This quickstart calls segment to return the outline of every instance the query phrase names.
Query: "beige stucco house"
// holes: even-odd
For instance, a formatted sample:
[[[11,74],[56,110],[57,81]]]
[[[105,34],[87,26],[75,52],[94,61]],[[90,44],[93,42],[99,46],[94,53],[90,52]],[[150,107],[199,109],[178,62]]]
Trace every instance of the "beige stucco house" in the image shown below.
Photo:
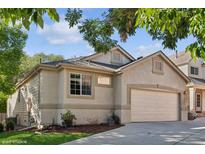
[[[203,59],[199,59],[195,61],[192,59],[190,53],[186,52],[181,52],[171,56],[170,58],[180,69],[183,73],[191,79],[191,81],[187,86],[189,90],[188,94],[190,107],[189,106],[190,110],[191,111],[202,114],[202,115],[205,114],[205,66],[204,61]]]
[[[137,59],[133,58],[130,54],[118,45],[106,53],[97,53],[90,56],[52,62],[42,63],[35,67],[22,81],[17,84],[17,91],[8,100],[8,117],[18,116],[18,123],[22,125],[27,125],[30,118],[31,122],[45,124],[56,123],[61,124],[61,114],[69,110],[75,114],[77,119],[74,124],[82,124],[105,123],[108,117],[114,112],[120,117],[121,123],[152,121],[168,121],[187,120],[188,106],[189,108],[186,86],[190,80],[169,58],[160,51],[146,57],[141,57]],[[29,119],[28,112],[29,110],[31,114]]]

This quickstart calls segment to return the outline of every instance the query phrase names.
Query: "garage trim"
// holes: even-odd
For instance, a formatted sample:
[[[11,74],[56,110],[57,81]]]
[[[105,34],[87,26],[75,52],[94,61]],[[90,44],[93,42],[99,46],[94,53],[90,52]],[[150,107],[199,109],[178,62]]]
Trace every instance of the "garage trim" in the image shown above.
[[[165,86],[157,84],[128,84],[127,87],[127,105],[130,105],[131,107],[131,90],[133,89],[140,90],[157,91],[161,92],[176,93],[178,94],[178,118],[180,122],[182,117],[181,117],[182,101],[182,96],[184,92],[184,91],[170,87]]]

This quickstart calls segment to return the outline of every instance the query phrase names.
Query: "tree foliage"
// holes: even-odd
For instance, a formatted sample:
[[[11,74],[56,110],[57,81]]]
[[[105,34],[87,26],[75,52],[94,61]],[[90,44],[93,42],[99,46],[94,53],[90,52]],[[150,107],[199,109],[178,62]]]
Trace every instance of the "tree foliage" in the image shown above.
[[[1,22],[7,25],[7,26],[12,23],[14,25],[16,25],[19,21],[28,31],[29,29],[31,24],[34,23],[42,28],[43,28],[44,24],[43,15],[45,15],[47,13],[51,20],[55,21],[59,21],[59,16],[56,10],[57,9],[51,8],[1,8],[0,11],[0,16]]]
[[[7,95],[6,95],[1,92],[0,93],[0,113],[6,113],[7,106],[6,103],[7,99]]]
[[[21,61],[20,70],[20,76],[22,76],[26,74],[30,71],[31,71],[32,68],[41,62],[46,62],[55,61],[64,60],[64,57],[60,55],[50,54],[45,54],[41,52],[42,53],[38,53],[32,56],[26,55],[26,54],[22,57]]]
[[[23,31],[22,31],[20,27],[9,27],[1,24],[0,29],[0,104],[5,103],[6,99],[8,95],[14,92],[15,88],[15,84],[17,80],[16,76],[17,77],[19,73],[20,69],[19,67],[21,62],[21,58],[23,55],[23,50],[27,38],[27,34]]]
[[[112,47],[116,45],[117,41],[112,39],[112,36],[116,30],[118,32],[122,42],[126,42],[127,39],[131,36],[136,35],[136,30],[139,28],[145,28],[148,33],[149,33],[153,40],[158,40],[162,41],[163,47],[175,50],[177,47],[177,42],[190,36],[195,36],[193,37],[197,40],[191,44],[187,46],[186,51],[191,52],[192,57],[196,59],[200,57],[205,59],[205,38],[204,40],[205,32],[205,9],[183,9],[179,8],[169,9],[151,9],[142,8],[138,9],[110,9],[103,14],[101,19],[88,19],[80,20],[79,15],[75,15],[79,12],[75,11],[69,10],[66,15],[66,20],[69,24],[70,28],[71,26],[78,25],[79,30],[83,35],[85,40],[87,40],[92,47],[97,51],[105,52]]]

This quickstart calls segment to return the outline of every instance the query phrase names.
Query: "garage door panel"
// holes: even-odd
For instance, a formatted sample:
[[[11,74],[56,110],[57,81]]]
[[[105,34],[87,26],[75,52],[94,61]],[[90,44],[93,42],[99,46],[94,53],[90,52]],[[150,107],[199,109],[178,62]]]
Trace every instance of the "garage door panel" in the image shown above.
[[[178,120],[178,94],[176,93],[161,92],[148,90],[138,90],[132,89],[131,92],[131,120],[132,122],[143,121],[174,121]]]

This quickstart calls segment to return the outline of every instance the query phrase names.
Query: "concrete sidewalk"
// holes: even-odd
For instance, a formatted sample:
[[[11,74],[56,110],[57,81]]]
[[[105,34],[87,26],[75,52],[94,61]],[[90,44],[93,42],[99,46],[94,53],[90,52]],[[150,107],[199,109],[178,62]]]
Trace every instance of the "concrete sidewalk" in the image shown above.
[[[108,145],[112,144],[113,145],[162,145],[185,144],[205,144],[205,118],[199,118],[193,121],[189,121],[181,122],[183,121],[171,122],[160,122],[138,123],[131,123],[117,129],[97,134],[71,142],[65,143],[67,145]]]

